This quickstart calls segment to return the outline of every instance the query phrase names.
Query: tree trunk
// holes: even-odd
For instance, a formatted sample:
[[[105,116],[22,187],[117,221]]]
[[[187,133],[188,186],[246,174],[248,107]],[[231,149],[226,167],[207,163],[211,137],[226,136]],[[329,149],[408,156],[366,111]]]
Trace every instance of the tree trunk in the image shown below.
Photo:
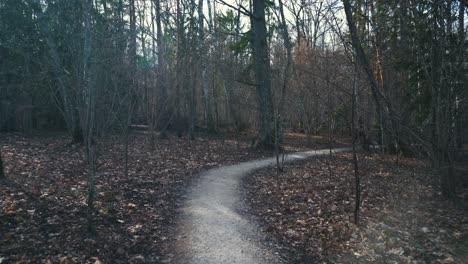
[[[352,99],[352,141],[353,163],[354,167],[355,185],[355,200],[354,219],[354,223],[359,226],[360,211],[361,197],[361,193],[360,178],[358,160],[356,147],[357,143],[356,142],[358,136],[356,132],[357,130],[356,126],[357,112],[357,101],[358,79],[357,75],[358,73],[357,66],[355,69],[355,78],[353,86]]]
[[[283,74],[283,81],[281,89],[281,95],[275,118],[275,150],[277,165],[278,170],[283,171],[283,165],[280,161],[280,153],[281,151],[280,146],[280,142],[283,138],[282,119],[281,117],[284,106],[286,94],[286,90],[288,86],[289,72],[292,60],[292,51],[291,44],[288,31],[288,27],[286,21],[283,8],[283,4],[282,0],[279,0],[279,8],[281,20],[282,34],[287,54],[286,59],[286,63]]]
[[[75,122],[74,126],[72,126],[72,143],[84,143],[84,138],[83,133],[79,120],[79,114],[77,110],[75,108],[72,115],[74,116],[72,120],[72,122]]]
[[[129,53],[131,64],[131,72],[130,70],[131,85],[126,87],[127,94],[126,95],[126,103],[125,120],[123,121],[124,145],[124,174],[127,178],[128,176],[129,167],[128,169],[129,151],[130,127],[131,126],[132,112],[133,109],[132,104],[132,89],[135,89],[137,85],[136,78],[137,68],[137,57],[136,44],[137,40],[136,23],[136,11],[135,0],[131,0],[129,8],[130,26],[130,34],[131,36],[130,41]],[[143,45],[143,53],[146,58],[145,47]],[[140,23],[142,23],[143,18],[141,17]],[[145,81],[145,86],[147,83]],[[152,123],[149,124],[152,126]]]
[[[456,88],[456,97],[458,98],[462,97],[464,81],[463,83],[464,74],[463,76],[464,69],[463,65],[465,65],[466,59],[466,48],[465,19],[465,6],[468,5],[468,0],[460,0],[460,6],[459,10],[458,19],[459,54],[458,56],[460,59],[458,63],[458,68],[461,70],[458,74],[459,78],[458,83],[460,84]],[[459,105],[456,105],[456,144],[459,152],[463,147],[464,140],[463,133],[463,127],[464,127],[462,110]]]
[[[135,4],[135,0],[130,0],[129,6],[130,28],[130,33],[131,37],[130,38],[129,51],[130,61],[133,68],[136,67],[136,51],[137,34],[136,31],[136,19]]]
[[[1,147],[0,150],[0,180],[3,180],[5,177],[3,163],[1,152]]]
[[[379,90],[385,91],[384,73],[382,52],[381,43],[380,25],[378,19],[379,14],[380,16],[379,9],[380,4],[377,0],[375,8],[373,1],[369,1],[369,9],[374,30],[375,50],[375,57],[376,61],[375,63],[376,67],[375,72],[375,80]],[[381,107],[380,111],[379,122],[379,130],[381,143],[382,147],[381,150],[383,154],[385,151],[385,147],[387,139],[385,132],[390,130],[386,129],[386,124],[383,115],[385,111]]]
[[[181,74],[182,56],[182,41],[183,27],[182,14],[181,9],[180,0],[176,0],[176,22],[177,26],[176,51],[176,73],[177,75]],[[178,136],[182,136],[181,118],[181,88],[180,82],[176,80],[175,85],[175,89],[176,97],[175,95],[176,127]]]
[[[271,70],[269,54],[269,49],[267,39],[267,32],[265,16],[265,0],[253,0],[253,15],[251,18],[252,28],[254,32],[252,41],[253,51],[253,57],[255,65],[256,85],[260,125],[257,144],[261,146],[269,147],[273,146],[274,127],[273,108],[271,90]]]
[[[203,94],[205,110],[206,125],[208,132],[214,132],[214,125],[212,111],[211,109],[209,87],[207,77],[207,71],[206,60],[205,56],[207,56],[207,50],[205,47],[204,20],[205,18],[203,12],[203,6],[204,0],[199,0],[198,8],[199,30],[199,51],[200,49],[199,55],[201,67],[201,82]]]
[[[165,49],[164,45],[162,28],[161,17],[161,5],[160,0],[155,0],[156,8],[156,16],[157,38],[157,48],[158,50],[157,55],[159,84],[160,94],[159,98],[160,120],[161,124],[160,125],[161,130],[160,133],[160,138],[167,139],[167,128],[169,121],[169,119],[167,107],[168,103],[167,88],[167,77],[165,55]]]
[[[92,52],[92,24],[93,0],[88,0],[83,2],[84,32],[82,62],[81,61],[82,68],[81,72],[83,95],[84,95],[82,108],[85,109],[85,115],[83,124],[84,140],[86,145],[88,161],[88,183],[87,216],[87,225],[89,233],[94,231],[93,220],[94,199],[95,193],[95,152],[93,140],[95,117],[96,93],[96,87],[93,74],[94,66],[90,64]]]
[[[132,99],[131,88],[127,89],[127,104],[126,119],[124,122],[124,145],[125,143],[124,150],[124,173],[125,177],[128,177],[129,165],[128,167],[129,155],[129,150],[130,132],[131,120],[132,122],[133,104]],[[150,148],[153,149],[154,147],[154,142],[151,142],[151,144]],[[151,133],[151,137],[153,134],[155,133]]]
[[[433,155],[435,159],[435,171],[439,174],[440,186],[443,195],[450,199],[454,199],[456,194],[456,188],[453,170],[453,147],[454,133],[453,129],[454,117],[454,110],[453,106],[456,99],[453,92],[454,88],[445,75],[452,74],[451,62],[447,60],[447,52],[450,47],[450,40],[448,36],[452,34],[451,23],[451,13],[446,11],[451,7],[450,3],[436,2],[433,6],[432,14],[434,14],[432,47],[431,51],[432,55],[431,59],[432,97],[432,106],[433,122],[432,126],[433,146]]]
[[[186,86],[187,97],[189,101],[188,102],[187,114],[188,120],[188,135],[190,140],[194,140],[195,136],[196,115],[197,115],[196,108],[197,110],[196,101],[196,90],[197,82],[198,70],[193,68],[189,69],[185,69],[191,72],[190,77],[190,84]],[[195,16],[196,5],[195,0],[190,0],[190,7],[189,11],[190,21],[189,27],[190,29],[188,33],[190,47],[197,49],[197,44],[196,33],[197,25],[196,21]],[[198,62],[199,56],[195,53],[190,53],[190,65],[196,65]]]
[[[95,157],[94,148],[91,142],[91,140],[89,140],[87,144],[88,154],[87,153],[88,159],[88,186],[87,209],[87,227],[88,231],[92,233],[94,232],[93,217],[94,206],[95,192]]]

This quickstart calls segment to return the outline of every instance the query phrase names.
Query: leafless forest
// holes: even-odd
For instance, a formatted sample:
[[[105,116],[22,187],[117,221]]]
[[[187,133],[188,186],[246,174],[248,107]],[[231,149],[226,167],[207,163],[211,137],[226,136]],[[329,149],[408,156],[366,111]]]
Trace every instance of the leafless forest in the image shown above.
[[[468,263],[468,71],[468,0],[59,0],[0,0],[0,263],[243,263],[223,256],[199,262],[205,256],[184,241],[196,233],[184,224],[191,221],[182,211],[192,200],[190,189],[203,183],[203,173],[213,168],[244,168],[249,161],[273,156],[272,163],[247,172],[235,182],[235,198],[243,201],[228,211],[259,228],[252,237],[261,247],[284,263]],[[230,248],[253,263],[278,263],[268,258],[260,260]],[[311,150],[323,151],[303,161],[293,160]]]

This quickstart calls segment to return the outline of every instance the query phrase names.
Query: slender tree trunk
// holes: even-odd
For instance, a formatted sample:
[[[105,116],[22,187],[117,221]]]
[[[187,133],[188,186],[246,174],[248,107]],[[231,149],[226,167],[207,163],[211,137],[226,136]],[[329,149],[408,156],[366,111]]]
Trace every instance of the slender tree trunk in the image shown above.
[[[124,120],[124,145],[125,143],[124,150],[124,173],[125,177],[128,177],[129,165],[128,167],[129,161],[129,150],[130,132],[131,122],[132,120],[133,106],[131,88],[132,87],[128,87],[127,92],[127,102],[126,116],[126,120]],[[153,141],[151,147],[154,148],[154,143]],[[152,135],[154,134],[153,132]]]
[[[129,53],[131,64],[131,69],[130,73],[131,85],[126,87],[127,92],[126,99],[127,108],[126,110],[123,130],[124,134],[124,174],[127,178],[128,174],[129,146],[130,129],[132,112],[132,97],[131,92],[135,87],[137,85],[136,81],[137,65],[137,57],[136,44],[137,40],[136,23],[136,11],[135,0],[131,0],[129,8],[130,26],[130,42]],[[145,55],[145,50],[143,47],[143,52]],[[152,126],[152,123],[149,125]]]
[[[200,0],[198,2],[198,30],[199,44],[198,42],[199,48],[199,60],[201,67],[201,83],[203,95],[205,111],[205,115],[207,127],[209,129],[211,120],[208,116],[212,114],[208,111],[209,105],[208,84],[206,74],[206,62],[205,55],[206,57],[205,44],[204,18],[205,19],[203,12],[204,1]]]
[[[189,100],[188,115],[189,120],[188,125],[189,125],[188,130],[189,139],[192,140],[195,138],[195,133],[196,113],[196,90],[197,78],[195,70],[194,70],[191,75],[192,81],[188,88],[188,96]]]
[[[274,126],[273,107],[271,91],[271,70],[269,54],[269,50],[267,36],[267,32],[265,16],[265,0],[253,0],[253,15],[251,18],[252,27],[254,32],[252,41],[253,51],[253,56],[255,65],[256,85],[258,103],[259,113],[259,118],[260,126],[257,144],[262,146],[271,147],[274,142],[273,138],[274,134]]]
[[[281,116],[284,106],[286,95],[286,93],[289,81],[289,72],[291,67],[292,59],[292,47],[289,35],[288,28],[285,17],[284,12],[283,4],[282,0],[279,0],[279,9],[281,18],[282,30],[281,29],[283,39],[286,50],[286,64],[284,70],[283,77],[283,81],[281,91],[281,96],[277,112],[277,116]]]
[[[463,91],[463,81],[464,77],[463,74],[465,71],[463,65],[465,65],[466,59],[466,44],[465,21],[465,9],[468,4],[468,0],[460,0],[460,5],[458,17],[458,24],[459,52],[458,56],[460,59],[458,63],[458,67],[460,70],[457,75],[458,75],[458,87],[456,87],[456,96],[459,100]],[[464,138],[463,131],[463,114],[459,105],[456,105],[456,143],[459,152],[463,147]]]
[[[88,0],[83,2],[84,20],[84,36],[82,70],[82,80],[84,98],[83,99],[86,117],[84,119],[84,127],[85,135],[84,137],[87,151],[88,163],[88,179],[87,222],[88,232],[94,232],[93,219],[95,188],[95,152],[93,140],[95,119],[96,87],[94,83],[94,76],[92,75],[94,68],[91,62],[92,36],[92,22],[93,0]]]
[[[208,132],[214,132],[214,125],[212,112],[211,108],[209,88],[207,77],[207,69],[206,60],[205,56],[207,56],[207,50],[205,46],[205,42],[204,21],[203,6],[204,2],[203,0],[199,0],[198,8],[199,30],[199,51],[200,49],[199,55],[201,67],[201,82],[203,94],[205,110],[206,125]]]
[[[177,51],[176,58],[176,72],[177,76],[182,75],[182,67],[181,69],[182,61],[182,50],[183,30],[184,30],[182,14],[180,3],[180,0],[176,0],[176,17],[177,29],[176,46],[177,44],[176,53]],[[182,118],[181,110],[182,106],[182,101],[181,86],[180,81],[176,80],[175,85],[176,94],[175,99],[176,123],[176,127],[178,136],[182,136],[182,124],[181,126]]]
[[[156,14],[155,14],[157,7],[156,7],[158,3],[159,0],[152,0],[150,3],[150,9],[151,29],[151,58],[153,63],[156,63],[158,59],[157,58],[156,45],[156,41],[157,41],[154,37],[155,35],[157,39],[157,29],[155,29],[155,24]]]
[[[155,140],[154,129],[152,123],[153,116],[151,108],[150,99],[150,90],[147,83],[148,79],[146,72],[145,77],[144,93],[144,97],[146,101],[146,113],[147,121],[150,127],[150,151],[154,151],[155,147]],[[151,30],[151,58],[154,64],[158,61],[158,58],[156,50],[156,40],[154,36],[157,38],[157,32],[155,28],[155,18],[156,20],[155,10],[157,10],[157,5],[159,0],[152,0],[150,3],[150,8]],[[151,82],[153,87],[157,87],[160,80],[160,70],[157,68],[156,72],[158,76],[156,79],[159,80],[156,82]],[[161,108],[158,114],[161,114],[162,111]]]
[[[216,25],[213,24],[217,22],[214,22],[213,18],[212,9],[211,0],[207,0],[208,11],[209,17],[209,27],[210,33],[214,34],[213,33],[215,30],[216,32]],[[213,5],[214,12],[214,16],[216,19],[216,1],[214,1],[214,7]]]
[[[102,4],[104,13],[104,17],[107,21],[108,11],[107,0],[102,0]]]
[[[1,152],[1,147],[0,150],[0,181],[4,179],[5,177],[3,162]]]
[[[158,52],[157,50],[158,74],[159,80],[158,84],[160,91],[159,99],[160,119],[160,138],[167,139],[167,128],[169,124],[168,104],[167,85],[167,74],[166,69],[165,50],[163,36],[161,14],[161,0],[155,0],[156,16],[157,46]]]
[[[88,140],[87,145],[88,153],[87,151],[88,161],[88,186],[87,209],[87,227],[88,231],[92,233],[94,232],[93,217],[94,208],[95,192],[95,152],[94,147],[91,141],[93,140]]]
[[[357,112],[357,98],[358,80],[357,76],[358,72],[356,67],[355,72],[355,78],[353,87],[352,100],[352,140],[353,162],[354,167],[355,185],[355,200],[354,219],[354,223],[359,226],[360,211],[361,197],[361,193],[360,178],[358,161],[356,145],[357,145],[356,141],[358,136],[356,132],[357,130],[356,126]]]
[[[334,108],[334,104],[332,104],[332,91],[330,83],[330,77],[329,70],[327,70],[326,73],[326,77],[325,77],[327,85],[327,103],[329,108],[327,122],[328,120],[328,133],[329,155],[329,160],[327,164],[328,165],[329,177],[329,181],[331,181],[332,175],[332,171],[331,166],[333,155],[333,130],[334,126],[333,125],[333,113],[332,109]],[[326,54],[326,68],[329,69],[330,65],[329,66],[330,59],[329,52],[327,49]]]
[[[216,133],[220,125],[220,116],[218,111],[219,109],[218,103],[218,99],[217,94],[221,93],[217,88],[216,84],[219,68],[220,68],[217,60],[210,60],[207,67],[208,68],[208,72],[212,71],[212,85],[208,91],[210,100],[209,103],[213,105],[214,119],[213,131]],[[217,35],[217,29],[216,16],[217,12],[216,1],[213,1],[213,14],[212,11],[211,0],[207,0],[208,9],[209,15],[209,31],[212,38],[213,54],[212,56],[218,56],[221,54],[221,50],[219,46]]]
[[[282,0],[279,0],[279,7],[280,15],[281,19],[282,35],[284,41],[287,54],[286,55],[286,63],[283,74],[283,81],[281,89],[281,95],[279,103],[277,107],[277,112],[275,116],[275,150],[277,165],[278,170],[283,171],[283,165],[280,161],[280,153],[281,151],[280,146],[280,142],[283,138],[282,119],[281,117],[284,107],[289,78],[289,72],[292,60],[292,47],[289,36],[287,23],[285,18],[283,4]]]
[[[375,54],[376,62],[375,77],[376,83],[381,91],[385,90],[384,74],[383,65],[383,59],[381,49],[381,42],[380,25],[378,19],[379,14],[378,10],[380,5],[378,1],[376,1],[377,9],[374,5],[373,1],[369,1],[369,11],[372,17],[372,22],[374,26]],[[381,150],[383,154],[385,152],[385,148],[386,140],[385,133],[386,129],[385,128],[386,124],[383,116],[385,110],[381,108],[380,111],[380,116],[378,117],[379,121],[379,130],[381,143],[382,147]]]
[[[198,70],[192,68],[188,70],[192,73],[190,75],[191,79],[190,84],[186,86],[187,97],[189,101],[188,102],[187,114],[188,120],[188,131],[189,139],[192,140],[195,138],[195,134],[196,116],[197,115],[196,108],[196,94],[197,78]],[[196,33],[197,25],[195,17],[195,13],[196,7],[195,0],[190,0],[190,7],[189,11],[190,21],[189,27],[190,29],[188,33],[189,41],[190,45],[197,50],[197,42]],[[190,53],[190,65],[196,65],[200,56],[195,53]]]
[[[456,101],[456,85],[451,82],[446,76],[454,75],[455,69],[453,69],[451,60],[447,55],[452,46],[451,45],[452,25],[451,2],[438,2],[434,4],[435,20],[433,26],[434,33],[432,50],[433,54],[432,60],[433,83],[432,81],[433,91],[433,113],[436,117],[433,125],[436,141],[435,149],[433,150],[436,154],[437,162],[437,171],[440,175],[440,185],[442,192],[448,199],[456,199],[456,191],[455,176],[453,170],[454,154],[456,153],[454,147],[455,133],[453,125],[456,121],[455,110],[454,106]]]
[[[135,0],[130,0],[129,7],[130,27],[130,33],[131,37],[130,38],[129,52],[130,60],[132,65],[132,69],[136,67],[136,58],[137,53],[136,48],[137,37],[136,26],[136,17],[135,4]],[[133,80],[133,75],[132,78]]]

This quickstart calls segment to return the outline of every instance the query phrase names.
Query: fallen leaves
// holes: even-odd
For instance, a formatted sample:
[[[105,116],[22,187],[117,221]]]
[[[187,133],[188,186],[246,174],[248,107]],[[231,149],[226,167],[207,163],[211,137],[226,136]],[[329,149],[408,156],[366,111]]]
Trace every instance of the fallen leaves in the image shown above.
[[[184,138],[171,137],[167,140],[158,141],[154,152],[149,151],[146,135],[133,135],[129,147],[129,174],[127,178],[124,173],[123,143],[117,136],[97,146],[96,198],[95,209],[95,224],[97,233],[95,237],[86,232],[87,167],[84,157],[84,148],[79,145],[70,145],[67,137],[61,135],[28,137],[12,134],[0,138],[7,177],[10,181],[0,187],[0,260],[4,263],[87,263],[91,264],[108,263],[158,263],[165,259],[168,252],[167,244],[172,242],[172,232],[177,208],[181,206],[186,187],[199,172],[223,164],[230,164],[269,155],[267,152],[251,149],[247,140],[237,142],[220,138],[200,138],[190,141]]]
[[[248,190],[246,202],[251,205],[251,213],[258,217],[268,233],[273,234],[276,239],[267,239],[268,242],[274,244],[289,263],[309,263],[313,262],[342,263],[468,263],[468,222],[463,210],[446,201],[441,200],[434,189],[427,166],[420,161],[412,159],[401,160],[399,165],[395,165],[391,157],[375,155],[361,158],[362,186],[362,219],[360,229],[352,223],[354,204],[354,190],[353,171],[349,154],[339,154],[331,160],[332,173],[327,169],[330,162],[328,157],[316,158],[304,163],[288,165],[285,173],[278,173],[275,168],[263,169],[246,178],[244,185]]]

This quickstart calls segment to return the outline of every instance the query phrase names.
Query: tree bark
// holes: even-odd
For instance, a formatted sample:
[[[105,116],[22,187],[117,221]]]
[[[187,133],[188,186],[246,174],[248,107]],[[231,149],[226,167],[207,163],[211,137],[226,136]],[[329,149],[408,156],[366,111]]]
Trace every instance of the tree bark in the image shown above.
[[[196,110],[197,108],[196,93],[197,77],[198,71],[195,69],[191,69],[191,83],[186,86],[187,97],[189,101],[188,100],[187,116],[189,120],[188,125],[188,136],[191,141],[195,138],[195,130],[197,113]],[[190,30],[188,33],[190,46],[197,48],[197,44],[196,33],[197,25],[195,17],[196,5],[195,0],[191,0],[190,3],[189,13],[190,19],[190,25],[189,23]],[[190,53],[190,65],[194,65],[198,62],[199,56],[195,53]]]
[[[136,28],[136,17],[135,4],[135,0],[130,0],[129,7],[130,27],[130,32],[131,38],[130,36],[129,54],[130,60],[132,67],[136,67],[136,61],[137,57],[136,48],[137,37]]]
[[[463,79],[464,65],[466,61],[466,44],[465,21],[465,8],[468,4],[468,0],[460,0],[460,5],[458,17],[458,21],[459,53],[458,57],[460,57],[457,68],[461,69],[458,74],[459,78],[458,83],[460,84],[456,88],[456,95],[458,99],[463,92]],[[463,121],[463,116],[462,109],[457,105],[455,110],[456,112],[456,143],[459,152],[463,147],[464,140],[463,129],[464,124]]]
[[[432,14],[434,15],[432,44],[431,51],[432,55],[431,60],[432,111],[433,117],[432,131],[433,141],[433,155],[436,173],[439,173],[440,187],[443,195],[450,199],[455,199],[456,193],[456,188],[455,179],[453,171],[454,151],[454,139],[455,135],[453,125],[456,121],[454,107],[456,99],[454,91],[457,88],[446,78],[446,74],[453,74],[455,70],[451,67],[452,63],[447,56],[450,46],[450,40],[449,35],[453,33],[451,26],[451,3],[435,2],[432,7]]]
[[[87,227],[89,232],[94,232],[93,219],[95,188],[95,152],[93,138],[95,129],[94,125],[95,121],[96,87],[94,83],[94,78],[93,74],[94,66],[90,64],[92,53],[92,23],[93,1],[91,0],[83,1],[84,35],[83,46],[81,78],[82,78],[83,103],[84,103],[82,107],[85,109],[85,115],[83,124],[84,138],[87,151],[88,165],[88,188],[87,211]]]
[[[2,154],[1,156],[1,151],[0,152],[0,180],[3,180],[5,177],[4,169],[3,165]],[[1,148],[0,149],[1,150]]]
[[[168,103],[167,88],[167,77],[165,55],[165,49],[164,45],[162,28],[161,17],[161,4],[160,0],[155,0],[156,9],[157,45],[158,52],[157,53],[159,85],[160,93],[159,100],[160,118],[161,122],[160,127],[161,129],[160,134],[160,138],[167,138],[167,128],[169,121],[168,111],[167,107]]]
[[[129,53],[131,64],[130,76],[131,82],[126,88],[126,98],[125,102],[126,104],[125,119],[123,122],[124,144],[124,174],[127,178],[128,174],[129,147],[130,130],[132,110],[132,98],[131,92],[137,84],[136,80],[137,66],[137,58],[136,43],[137,39],[136,24],[136,17],[135,4],[134,0],[131,0],[130,3],[129,15],[130,19],[130,42]],[[151,121],[150,125],[152,129],[154,127]],[[145,55],[145,47],[143,47],[143,52]]]
[[[267,39],[267,32],[265,14],[265,0],[253,0],[253,16],[251,16],[251,20],[253,32],[252,46],[253,48],[253,57],[255,65],[256,85],[260,125],[257,144],[261,146],[269,147],[273,146],[274,127],[273,108],[271,90],[271,70],[269,54],[269,49]]]
[[[211,109],[209,87],[207,77],[207,69],[206,60],[205,56],[207,56],[207,50],[205,47],[205,42],[204,21],[203,6],[204,2],[203,0],[199,0],[198,8],[199,30],[199,49],[200,51],[199,55],[201,67],[201,82],[204,100],[206,124],[207,130],[210,132],[214,132],[214,125],[212,111]]]
[[[280,142],[283,136],[282,129],[282,120],[281,116],[283,111],[286,95],[286,91],[288,86],[289,76],[289,72],[292,60],[292,49],[288,31],[288,27],[285,18],[283,4],[282,0],[279,0],[279,10],[281,19],[282,35],[284,42],[286,50],[286,63],[283,74],[283,81],[281,89],[281,95],[275,118],[275,150],[277,165],[278,170],[283,171],[282,161],[280,163],[280,153],[281,151],[280,146]]]
[[[356,126],[357,112],[357,101],[358,79],[357,75],[358,73],[357,66],[355,66],[355,73],[352,96],[352,141],[353,163],[354,167],[355,185],[355,197],[354,220],[354,224],[359,225],[360,214],[361,194],[360,176],[359,171],[358,159],[357,154],[356,143],[358,135],[356,132],[357,130]]]
[[[177,29],[176,42],[176,69],[175,71],[177,76],[182,76],[183,74],[182,70],[183,58],[182,49],[183,51],[183,42],[184,20],[182,16],[181,4],[180,0],[176,0],[176,22],[177,26],[176,31]],[[181,81],[176,79],[175,84],[175,123],[178,137],[181,137],[183,128],[182,121],[182,97],[183,97]]]

